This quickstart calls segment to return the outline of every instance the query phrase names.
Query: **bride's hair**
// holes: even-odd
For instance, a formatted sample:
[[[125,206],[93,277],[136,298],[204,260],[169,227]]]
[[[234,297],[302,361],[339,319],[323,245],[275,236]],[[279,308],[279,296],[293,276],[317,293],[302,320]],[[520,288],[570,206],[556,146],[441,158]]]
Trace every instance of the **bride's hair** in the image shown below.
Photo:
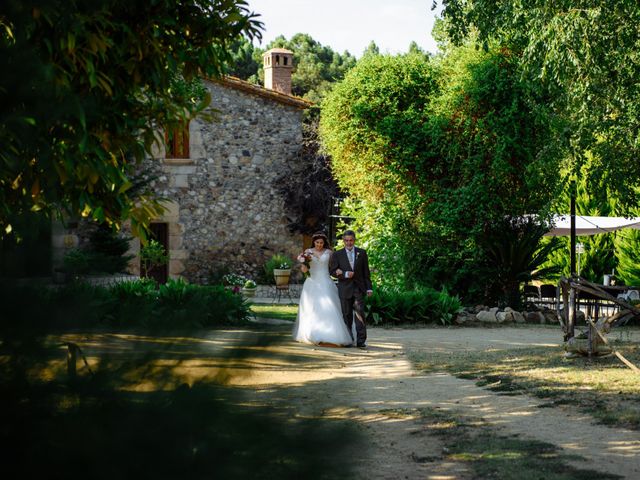
[[[323,243],[323,248],[331,250],[327,236],[323,233],[321,232],[317,232],[312,235],[312,246],[314,245],[316,240],[318,239],[322,239],[324,244]]]

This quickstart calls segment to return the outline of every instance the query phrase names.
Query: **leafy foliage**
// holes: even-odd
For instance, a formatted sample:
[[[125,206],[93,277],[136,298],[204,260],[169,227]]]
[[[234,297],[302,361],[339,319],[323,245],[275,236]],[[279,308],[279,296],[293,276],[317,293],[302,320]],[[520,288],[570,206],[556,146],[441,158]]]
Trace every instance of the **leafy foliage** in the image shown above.
[[[545,99],[522,82],[517,59],[509,50],[499,49],[482,52],[466,46],[450,50],[446,56],[433,60],[418,52],[398,56],[366,55],[327,98],[323,104],[320,130],[324,145],[332,157],[332,167],[341,189],[350,195],[343,211],[355,218],[353,224],[371,253],[372,268],[383,282],[410,288],[414,285],[446,286],[469,301],[480,300],[486,294],[484,270],[489,253],[486,249],[489,228],[503,219],[547,210],[561,177],[547,173],[557,170],[559,152],[547,145],[548,136],[561,122],[551,117],[545,106]]]
[[[559,266],[543,266],[549,255],[561,246],[556,238],[552,238],[549,242],[541,243],[542,236],[549,230],[548,225],[532,217],[518,217],[508,219],[492,224],[481,245],[486,254],[485,274],[487,291],[485,297],[489,299],[498,300],[501,305],[519,309],[521,305],[520,284],[551,277],[559,272]]]
[[[125,272],[129,261],[135,256],[131,255],[127,255],[130,238],[126,237],[122,235],[105,224],[101,224],[96,227],[90,237],[90,243],[89,247],[92,255],[92,269],[97,272],[112,273]]]
[[[154,268],[159,266],[166,265],[169,259],[164,246],[156,240],[150,240],[147,244],[142,246],[140,250],[140,258],[143,276],[148,276],[148,273]]]
[[[598,164],[598,159],[587,153],[582,175],[578,179],[576,183],[576,211],[578,215],[595,216],[615,216],[618,212],[618,203],[610,195],[610,179],[606,177],[598,179],[592,177],[590,173],[594,164]],[[584,252],[579,255],[580,266],[580,275],[588,280],[600,283],[604,274],[609,274],[618,267],[615,253],[614,236],[603,231],[602,234],[587,236],[578,236],[575,241],[584,245]],[[554,266],[558,268],[558,275],[552,275],[555,280],[559,275],[570,276],[570,237],[559,237],[557,241],[560,245],[559,250],[550,254],[546,266]],[[570,212],[570,190],[566,189],[563,193],[555,202],[557,211],[564,213]],[[622,236],[627,232],[621,232]]]
[[[615,250],[615,254],[617,262],[616,277],[623,281],[627,285],[640,286],[640,231],[634,229],[618,233],[614,240]]]
[[[391,287],[383,287],[377,290],[366,300],[366,314],[367,320],[376,324],[432,323],[436,322],[444,324],[450,324],[454,315],[461,309],[461,303],[459,298],[449,295],[446,290],[439,292],[430,288],[422,287],[410,291]]]
[[[566,167],[579,176],[588,151],[600,159],[592,168],[590,174],[597,178],[607,174],[611,180],[609,193],[619,200],[621,213],[627,213],[640,202],[640,192],[637,187],[640,176],[638,133],[640,126],[640,86],[636,80],[640,75],[639,40],[640,10],[635,0],[608,2],[596,0],[565,0],[550,2],[543,0],[524,2],[489,2],[477,0],[447,0],[442,2],[446,28],[454,42],[463,42],[471,32],[477,32],[478,41],[488,47],[494,40],[511,49],[518,55],[525,81],[547,93],[550,107],[568,122],[568,127],[549,139],[568,151]]]
[[[8,307],[7,320],[1,327],[0,335],[4,338],[11,332],[23,332],[27,335],[59,328],[94,327],[100,325],[124,327],[142,326],[152,328],[189,328],[236,324],[246,321],[249,315],[249,308],[240,295],[235,295],[221,286],[200,286],[187,283],[181,280],[170,280],[164,285],[158,286],[153,280],[144,279],[139,281],[120,283],[110,287],[93,286],[82,282],[74,282],[57,289],[23,287],[3,285],[2,299]]]
[[[244,80],[248,80],[254,83],[258,83],[258,72],[262,70],[262,60],[261,56],[263,51],[255,47],[249,38],[244,36],[233,42],[231,47],[232,57],[225,67],[225,74],[234,76]]]
[[[264,277],[262,280],[269,284],[275,284],[274,273],[274,269],[291,269],[293,261],[288,256],[279,253],[275,253],[265,262],[263,270],[264,270]]]
[[[0,141],[3,146],[0,154],[0,226],[3,234],[13,228],[8,222],[9,215],[34,210],[50,214],[69,212],[117,225],[130,217],[134,234],[162,209],[151,190],[133,191],[136,164],[151,150],[157,139],[157,125],[174,126],[204,108],[208,99],[200,103],[187,89],[176,88],[176,77],[189,82],[201,72],[214,77],[222,74],[224,63],[229,60],[231,43],[242,35],[257,36],[261,26],[243,0],[159,0],[154,2],[53,0],[38,1],[6,0],[0,8],[0,69],[4,72],[0,80]]]
[[[320,146],[318,136],[318,121],[317,116],[308,116],[303,125],[303,142],[298,154],[298,161],[295,162],[296,168],[277,180],[276,184],[281,185],[280,192],[284,197],[284,203],[291,221],[287,226],[291,231],[306,234],[327,230],[332,205],[335,197],[339,196],[339,191],[330,169],[329,158],[320,152]]]

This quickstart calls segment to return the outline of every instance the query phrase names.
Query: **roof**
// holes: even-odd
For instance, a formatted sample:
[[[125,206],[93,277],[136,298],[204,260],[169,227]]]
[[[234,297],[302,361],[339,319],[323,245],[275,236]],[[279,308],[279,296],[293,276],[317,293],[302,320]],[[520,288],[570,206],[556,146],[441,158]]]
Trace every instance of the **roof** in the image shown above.
[[[290,50],[283,48],[273,48],[264,53],[264,55],[265,55],[269,53],[281,53],[292,54],[294,53]]]
[[[575,215],[575,223],[576,235],[581,236],[592,235],[610,232],[625,228],[640,229],[640,217],[632,218]],[[552,220],[552,228],[545,236],[567,236],[571,234],[571,216],[567,214],[555,214]]]
[[[314,103],[296,96],[286,94],[257,85],[240,79],[236,77],[229,76],[225,76],[219,79],[209,78],[205,78],[208,80],[222,85],[231,88],[242,91],[276,101],[286,105],[293,106],[300,109],[306,109],[313,105]]]

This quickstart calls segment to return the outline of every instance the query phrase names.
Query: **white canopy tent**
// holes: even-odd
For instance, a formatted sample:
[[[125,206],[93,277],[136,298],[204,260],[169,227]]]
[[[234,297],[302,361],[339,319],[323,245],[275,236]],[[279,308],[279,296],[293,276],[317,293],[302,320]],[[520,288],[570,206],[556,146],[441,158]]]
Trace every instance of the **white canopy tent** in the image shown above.
[[[640,229],[640,217],[631,218],[617,217],[589,216],[576,215],[575,219],[576,231],[576,236],[583,236],[607,233],[626,228]],[[558,214],[554,216],[552,221],[553,227],[545,236],[569,236],[571,233],[571,216],[567,214],[563,215]]]

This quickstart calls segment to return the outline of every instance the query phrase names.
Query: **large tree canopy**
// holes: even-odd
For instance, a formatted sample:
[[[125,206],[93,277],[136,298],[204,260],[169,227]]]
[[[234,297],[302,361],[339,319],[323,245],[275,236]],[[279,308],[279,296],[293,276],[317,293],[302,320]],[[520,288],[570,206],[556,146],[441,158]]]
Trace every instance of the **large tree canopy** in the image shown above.
[[[548,146],[549,134],[560,124],[545,108],[544,101],[520,79],[517,58],[507,49],[496,49],[485,53],[468,46],[452,50],[445,57],[433,59],[417,53],[398,56],[366,55],[328,96],[322,107],[321,131],[324,144],[333,158],[334,173],[342,189],[352,196],[348,203],[364,241],[371,241],[373,263],[386,274],[378,280],[416,282],[438,287],[443,284],[455,288],[456,293],[466,294],[471,285],[486,286],[492,277],[480,269],[488,264],[486,247],[495,231],[491,226],[509,217],[544,210],[557,187],[557,163],[558,153]]]
[[[29,210],[50,213],[67,212],[117,224],[130,217],[134,230],[157,212],[161,205],[135,181],[135,164],[151,151],[159,127],[176,125],[205,104],[175,78],[189,80],[201,73],[212,76],[222,75],[224,63],[230,59],[230,45],[242,35],[257,36],[261,25],[243,0],[152,0],[145,2],[126,0],[4,0],[0,6],[0,100],[0,225],[3,233],[11,230],[9,218]]]
[[[626,213],[640,202],[640,161],[640,82],[640,11],[637,0],[566,0],[550,1],[544,0],[491,2],[479,0],[443,0],[443,14],[452,39],[460,43],[472,32],[477,32],[479,41],[485,44],[496,40],[519,54],[524,78],[549,92],[550,104],[571,123],[566,130],[557,132],[555,138],[568,148],[568,165],[574,173],[581,172],[586,155],[593,154],[600,162],[591,166],[588,173],[595,180],[607,176],[610,183],[610,193],[620,199],[620,206]]]

